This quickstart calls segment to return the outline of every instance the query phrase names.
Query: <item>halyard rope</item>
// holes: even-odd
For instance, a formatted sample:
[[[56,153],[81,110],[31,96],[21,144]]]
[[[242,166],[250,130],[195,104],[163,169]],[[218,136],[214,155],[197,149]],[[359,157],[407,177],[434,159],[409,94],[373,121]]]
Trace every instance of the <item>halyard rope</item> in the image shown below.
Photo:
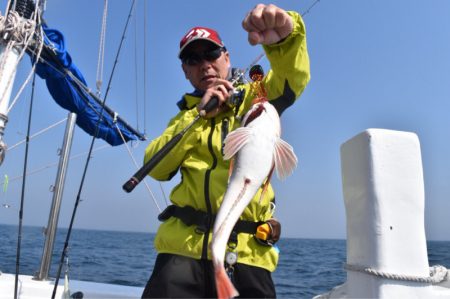
[[[43,33],[42,27],[40,27],[40,36],[38,36],[37,35],[38,40],[40,38],[39,44],[38,53],[34,62],[32,66],[32,68],[27,77],[27,78],[19,89],[15,97],[12,101],[12,102],[8,108],[7,113],[9,113],[16,103],[24,89],[31,79],[36,67],[37,63],[38,62],[42,52],[44,46],[44,42]]]
[[[14,69],[16,69],[20,61],[24,55],[28,47],[33,40],[36,32],[36,20],[38,15],[38,7],[37,5],[34,14],[34,20],[22,18],[16,11],[10,11],[7,16],[0,15],[0,36],[7,42],[5,46],[6,50],[5,53],[8,53],[14,48],[21,49]],[[40,34],[37,34],[37,39],[39,44],[37,57],[27,78],[20,88],[8,109],[6,115],[12,109],[25,87],[29,82],[34,71],[37,61],[38,61],[44,44],[43,39],[43,33],[41,28]],[[0,73],[3,74],[4,69],[6,62],[7,54],[5,55],[0,63]],[[11,72],[6,86],[10,86],[12,82],[14,72]],[[0,102],[4,101],[5,94],[8,88],[5,88],[0,98]],[[38,22],[40,22],[39,18]]]
[[[25,53],[25,49],[31,41],[36,28],[35,23],[33,20],[21,18],[18,13],[14,11],[10,11],[8,15],[4,16],[0,15],[0,34],[1,38],[5,41],[5,48],[4,55],[0,64],[0,74],[3,74],[6,63],[7,58],[7,54],[11,52],[13,48],[18,49],[22,49],[19,55],[14,69],[16,69],[19,62]],[[7,82],[6,87],[10,86],[14,72],[11,72]],[[0,98],[0,102],[4,101],[5,94],[8,89],[9,88],[5,88]]]
[[[383,278],[392,280],[409,281],[422,283],[426,283],[437,284],[445,280],[448,275],[448,270],[444,267],[440,265],[435,265],[437,266],[430,267],[430,275],[427,277],[415,276],[403,274],[398,274],[381,271],[376,270],[369,267],[362,266],[356,265],[345,264],[344,267],[346,270],[365,273],[371,275]]]

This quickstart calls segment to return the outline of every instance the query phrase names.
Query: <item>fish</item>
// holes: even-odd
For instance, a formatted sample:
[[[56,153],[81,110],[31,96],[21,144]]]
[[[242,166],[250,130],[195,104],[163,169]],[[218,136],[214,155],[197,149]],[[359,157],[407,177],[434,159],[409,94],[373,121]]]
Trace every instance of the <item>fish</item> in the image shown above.
[[[215,219],[211,244],[211,253],[218,298],[230,298],[238,296],[238,292],[227,275],[224,265],[225,253],[229,237],[236,223],[244,210],[262,185],[267,187],[274,169],[277,171],[277,175],[281,180],[290,175],[297,166],[298,160],[291,145],[281,139],[281,125],[279,115],[275,108],[266,98],[255,101],[243,118],[241,127],[229,133],[224,141],[224,160],[234,159],[233,168],[229,180],[227,188]]]

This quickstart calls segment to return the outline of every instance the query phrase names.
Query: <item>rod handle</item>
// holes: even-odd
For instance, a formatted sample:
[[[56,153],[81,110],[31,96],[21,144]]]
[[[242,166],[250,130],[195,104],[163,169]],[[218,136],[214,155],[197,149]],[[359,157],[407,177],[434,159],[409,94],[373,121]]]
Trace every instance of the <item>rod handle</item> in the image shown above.
[[[179,133],[166,144],[148,161],[122,186],[123,190],[129,193],[144,179],[147,174],[153,170],[153,169],[172,149],[181,139],[183,137],[183,133]]]
[[[203,117],[209,112],[211,111],[218,106],[219,102],[218,98],[217,97],[213,97],[203,106],[202,110],[200,110],[199,114]]]

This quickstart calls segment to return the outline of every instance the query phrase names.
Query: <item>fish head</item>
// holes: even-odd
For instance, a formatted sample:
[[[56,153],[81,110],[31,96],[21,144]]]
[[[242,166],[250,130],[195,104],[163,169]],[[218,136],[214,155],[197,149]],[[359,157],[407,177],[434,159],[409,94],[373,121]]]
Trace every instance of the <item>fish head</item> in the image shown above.
[[[278,128],[277,131],[280,131],[280,126],[279,122],[280,122],[278,113],[273,105],[269,102],[267,98],[262,97],[260,98],[256,98],[253,100],[253,104],[250,109],[245,115],[242,121],[242,125],[245,126],[249,125],[253,121],[258,118],[262,115],[268,115],[269,118],[272,119],[273,124]]]
[[[269,101],[268,100],[266,97],[255,97],[257,98],[253,99],[252,104],[253,105],[260,103],[264,103]]]
[[[246,113],[242,122],[243,126],[246,126],[261,115],[265,110],[265,106],[266,102],[268,105],[268,101],[267,98],[255,98],[252,103],[250,110]]]

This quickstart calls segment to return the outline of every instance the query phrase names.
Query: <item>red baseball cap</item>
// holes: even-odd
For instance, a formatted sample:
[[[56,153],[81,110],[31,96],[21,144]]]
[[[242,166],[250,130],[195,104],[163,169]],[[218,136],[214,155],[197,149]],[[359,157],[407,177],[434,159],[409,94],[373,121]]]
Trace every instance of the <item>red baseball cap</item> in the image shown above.
[[[203,27],[195,27],[191,29],[186,34],[181,40],[180,43],[180,50],[178,56],[180,58],[183,51],[188,45],[194,41],[199,40],[206,40],[211,42],[220,47],[224,47],[224,44],[219,35],[215,30],[209,28]]]

